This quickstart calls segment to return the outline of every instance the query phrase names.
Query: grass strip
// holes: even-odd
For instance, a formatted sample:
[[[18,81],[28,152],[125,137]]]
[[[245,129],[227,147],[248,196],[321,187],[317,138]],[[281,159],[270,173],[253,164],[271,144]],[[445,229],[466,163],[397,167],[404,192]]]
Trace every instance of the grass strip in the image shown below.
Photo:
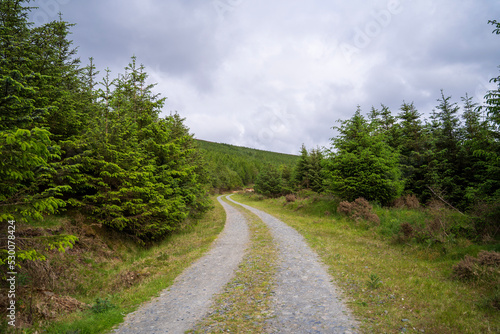
[[[500,315],[498,311],[482,307],[482,292],[480,287],[450,279],[451,263],[446,260],[439,260],[427,255],[435,251],[424,247],[416,249],[402,245],[397,245],[381,238],[372,230],[358,228],[355,223],[337,217],[312,215],[301,211],[286,209],[281,199],[254,200],[245,195],[235,195],[234,199],[272,214],[294,228],[305,237],[308,243],[320,256],[327,266],[335,282],[343,290],[344,299],[362,325],[361,330],[366,333],[399,333],[403,332],[424,333],[500,333]]]
[[[272,236],[267,226],[256,216],[247,210],[223,199],[238,209],[246,217],[250,232],[250,244],[244,257],[236,272],[234,277],[224,288],[223,292],[217,296],[209,315],[189,333],[263,333],[266,320],[272,317],[271,304],[271,296],[275,281],[277,266],[278,251],[274,244]]]

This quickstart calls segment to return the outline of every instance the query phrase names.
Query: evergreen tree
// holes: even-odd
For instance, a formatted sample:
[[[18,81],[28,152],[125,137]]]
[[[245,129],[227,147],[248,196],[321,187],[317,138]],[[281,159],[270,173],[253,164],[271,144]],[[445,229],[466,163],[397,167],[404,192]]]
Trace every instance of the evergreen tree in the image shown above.
[[[460,107],[455,103],[450,102],[451,97],[446,97],[441,90],[441,98],[437,100],[439,103],[432,115],[431,133],[433,141],[432,144],[432,177],[428,178],[428,186],[436,192],[441,192],[442,197],[462,208],[464,207],[464,191],[466,186],[466,182],[463,177],[465,167],[460,144],[462,139],[461,123],[458,114]]]
[[[351,201],[363,196],[367,200],[377,201],[384,205],[388,204],[402,193],[403,187],[399,165],[399,154],[384,141],[384,136],[371,131],[371,126],[361,114],[359,106],[352,119],[341,121],[341,126],[333,128],[339,130],[339,136],[332,139],[332,148],[324,163],[326,174],[325,186],[332,192],[343,199]]]
[[[397,118],[393,116],[389,108],[382,104],[381,106],[381,110],[377,110],[373,106],[369,114],[370,124],[372,131],[376,133],[381,134],[385,137],[385,140],[392,148],[397,149],[399,145],[400,130],[398,125],[396,122]]]
[[[428,189],[426,188],[428,167],[430,157],[429,154],[430,141],[421,120],[421,115],[416,109],[412,103],[403,102],[398,115],[400,131],[399,141],[399,145],[401,168],[403,174],[403,178],[405,182],[405,192],[417,195],[421,201],[425,201],[428,197]]]
[[[33,70],[33,64],[36,58],[31,41],[31,32],[27,18],[28,8],[22,5],[27,1],[1,1],[0,6],[0,103],[2,111],[0,115],[0,153],[2,157],[0,165],[0,220],[4,222],[8,219],[13,219],[16,212],[21,217],[30,216],[40,218],[44,212],[54,213],[66,203],[54,197],[68,187],[40,187],[55,172],[49,161],[58,157],[59,151],[57,147],[52,145],[50,132],[42,127],[41,121],[47,112],[47,108],[43,105],[37,95],[42,76]]]
[[[260,171],[257,177],[254,188],[255,192],[270,197],[277,197],[283,195],[283,184],[281,175],[279,169],[274,166],[270,164]]]
[[[486,113],[486,120],[483,124],[482,139],[483,144],[475,150],[474,155],[482,161],[482,168],[481,179],[479,182],[479,190],[477,193],[483,201],[494,203],[500,203],[500,76],[490,79],[490,82],[497,84],[497,88],[488,92],[485,97],[486,101],[486,105],[482,108]],[[500,23],[495,20],[487,22],[495,27],[492,33],[500,35]],[[500,216],[500,206],[497,205],[496,210],[497,220]]]
[[[301,154],[294,171],[294,181],[296,185],[300,188],[304,188],[309,189],[311,181],[309,178],[309,162],[310,164],[309,153],[303,143],[301,149]]]
[[[303,144],[301,150],[301,155],[299,159],[295,168],[294,175],[294,183],[300,188],[310,189],[314,191],[319,193],[323,191],[323,180],[322,165],[323,155],[320,149],[313,149],[309,152]]]

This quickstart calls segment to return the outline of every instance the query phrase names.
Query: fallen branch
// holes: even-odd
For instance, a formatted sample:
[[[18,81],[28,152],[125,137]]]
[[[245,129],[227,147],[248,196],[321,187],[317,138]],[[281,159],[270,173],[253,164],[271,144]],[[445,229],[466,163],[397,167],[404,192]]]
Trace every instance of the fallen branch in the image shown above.
[[[426,187],[441,201],[447,205],[461,214],[464,215],[461,211],[456,208],[449,203],[440,196],[429,186]]]

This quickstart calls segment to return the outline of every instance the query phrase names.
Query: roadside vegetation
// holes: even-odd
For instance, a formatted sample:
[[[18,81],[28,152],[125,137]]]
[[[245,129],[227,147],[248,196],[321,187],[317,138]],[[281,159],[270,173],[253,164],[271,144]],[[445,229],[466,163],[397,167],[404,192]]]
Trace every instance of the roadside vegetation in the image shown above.
[[[82,216],[54,218],[50,224],[52,230],[71,233],[78,236],[78,240],[72,249],[68,249],[64,254],[55,250],[48,252],[46,261],[29,262],[24,265],[17,293],[21,312],[18,313],[19,323],[26,333],[44,332],[45,333],[101,333],[122,322],[125,315],[135,310],[140,304],[149,300],[171,285],[176,277],[196,259],[204,254],[224,227],[225,213],[215,197],[211,197],[214,208],[201,219],[195,222],[187,222],[173,235],[146,248],[116,232],[78,221]],[[35,234],[48,232],[40,226],[33,226],[20,233]],[[9,332],[10,328],[3,322],[0,332]]]
[[[7,0],[0,2],[0,155],[2,159],[0,166],[0,302],[1,328],[6,329],[6,311],[11,302],[16,302],[16,328],[33,328],[51,321],[70,309],[77,311],[91,304],[97,315],[108,309],[118,315],[123,311],[122,302],[99,295],[102,291],[119,291],[120,281],[127,286],[139,281],[141,286],[152,274],[147,267],[136,267],[132,262],[155,252],[158,246],[199,227],[197,222],[210,216],[213,205],[209,194],[235,187],[240,187],[257,175],[261,166],[255,160],[274,161],[273,153],[240,148],[247,158],[237,157],[234,150],[219,144],[204,144],[195,140],[179,114],[162,115],[166,98],[156,93],[144,66],[133,56],[120,74],[111,73],[107,68],[100,74],[92,57],[85,66],[78,57],[77,49],[69,38],[73,24],[63,20],[62,13],[57,20],[38,26],[29,21],[30,0]],[[16,297],[8,299],[7,273],[16,271]],[[291,161],[295,157],[275,154],[276,161]],[[177,250],[167,250],[163,257],[176,259]],[[190,246],[195,253],[200,244],[194,237]],[[225,182],[224,177],[234,175],[237,182]],[[15,248],[15,256],[8,253],[8,242]],[[114,290],[108,284],[116,284]]]
[[[257,194],[237,199],[276,215],[302,233],[330,267],[332,275],[343,288],[351,306],[363,322],[366,333],[402,332],[409,331],[439,333],[494,333],[500,331],[500,154],[500,76],[490,79],[499,86],[486,94],[484,106],[479,104],[465,93],[460,105],[442,91],[432,112],[426,111],[431,119],[425,119],[412,103],[403,102],[396,116],[387,106],[373,107],[366,116],[359,105],[350,119],[342,120],[333,129],[338,133],[331,140],[330,147],[307,150],[303,145],[299,161],[291,171],[284,171],[270,165],[257,176],[254,189]],[[500,22],[490,21],[494,34],[500,34]]]
[[[494,242],[478,244],[463,236],[454,236],[447,230],[431,228],[436,221],[458,222],[464,219],[460,215],[442,206],[425,209],[371,207],[362,203],[349,214],[337,211],[341,202],[330,195],[322,195],[309,191],[301,191],[293,197],[265,198],[258,195],[234,195],[235,200],[255,207],[274,215],[299,231],[327,265],[330,273],[343,293],[344,299],[362,325],[363,332],[370,333],[497,333],[500,329],[499,289],[500,285],[500,244]],[[420,227],[424,236],[406,234],[399,227],[403,222]]]

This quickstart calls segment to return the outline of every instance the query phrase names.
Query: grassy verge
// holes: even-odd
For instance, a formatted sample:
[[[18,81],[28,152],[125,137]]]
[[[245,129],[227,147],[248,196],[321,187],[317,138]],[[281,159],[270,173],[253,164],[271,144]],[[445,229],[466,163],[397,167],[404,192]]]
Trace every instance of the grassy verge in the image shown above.
[[[484,306],[485,290],[481,285],[471,282],[465,283],[451,279],[451,268],[458,260],[451,249],[445,252],[439,247],[433,246],[396,244],[362,222],[352,222],[334,214],[328,204],[324,202],[286,205],[284,199],[255,200],[243,195],[237,195],[233,199],[263,210],[274,215],[299,231],[322,258],[338,286],[343,290],[345,300],[356,316],[361,322],[363,331],[367,333],[398,333],[402,332],[429,333],[500,333],[500,315],[497,309]],[[389,220],[397,218],[384,217]]]
[[[52,289],[55,294],[69,296],[85,303],[89,306],[82,311],[74,312],[52,319],[39,322],[39,326],[35,326],[25,332],[64,333],[102,333],[123,321],[124,315],[133,311],[142,303],[147,301],[172,284],[175,278],[196,259],[205,253],[223,228],[225,221],[225,212],[213,196],[215,208],[194,224],[187,224],[178,232],[159,244],[146,249],[135,246],[130,240],[125,240],[115,236],[101,237],[87,230],[88,238],[82,232],[79,244],[65,254],[55,254],[50,260],[53,270],[57,272],[61,268],[57,286]]]
[[[200,323],[191,333],[221,333],[225,332],[236,333],[263,333],[265,322],[272,314],[270,307],[270,297],[273,286],[276,270],[277,250],[273,243],[273,239],[267,226],[256,216],[241,207],[228,202],[242,212],[247,220],[251,235],[249,248],[233,279],[226,286],[221,294],[216,297],[214,305],[209,316]]]

